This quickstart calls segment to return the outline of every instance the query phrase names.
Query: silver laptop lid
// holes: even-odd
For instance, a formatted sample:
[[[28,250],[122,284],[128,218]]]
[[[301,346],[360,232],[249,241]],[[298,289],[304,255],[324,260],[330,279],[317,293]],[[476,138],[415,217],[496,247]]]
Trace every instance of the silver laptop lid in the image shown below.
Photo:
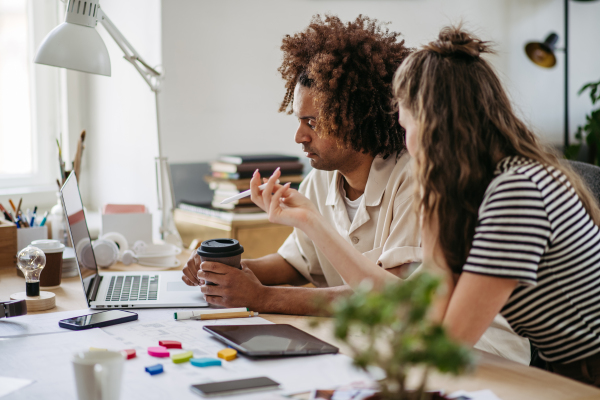
[[[60,196],[67,222],[69,234],[75,251],[75,256],[79,269],[79,273],[88,305],[94,300],[101,280],[92,246],[86,219],[75,173],[71,172],[60,191]]]

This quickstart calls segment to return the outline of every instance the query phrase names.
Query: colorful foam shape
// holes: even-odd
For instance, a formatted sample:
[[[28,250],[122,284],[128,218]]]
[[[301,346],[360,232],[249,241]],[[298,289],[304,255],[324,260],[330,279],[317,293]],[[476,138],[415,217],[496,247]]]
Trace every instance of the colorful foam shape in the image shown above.
[[[166,347],[161,346],[157,346],[159,347],[149,347],[148,349],[148,353],[150,356],[162,358],[171,356]]]
[[[181,342],[172,340],[160,340],[159,343],[159,345],[169,349],[173,348],[174,349],[182,349],[182,345]]]
[[[164,372],[162,364],[156,364],[156,365],[145,367],[145,371],[152,375],[160,374],[160,373]]]
[[[185,352],[174,354],[171,357],[173,363],[183,363],[189,361],[193,356],[193,352],[191,351],[185,351]]]
[[[218,352],[218,357],[227,361],[231,361],[235,359],[237,356],[237,352],[235,349],[227,348],[223,349]]]
[[[136,350],[134,349],[124,349],[126,350],[122,350],[122,352],[127,360],[131,359],[136,357]]]
[[[218,359],[210,358],[193,358],[189,361],[193,366],[200,367],[220,366],[222,365],[222,361]]]

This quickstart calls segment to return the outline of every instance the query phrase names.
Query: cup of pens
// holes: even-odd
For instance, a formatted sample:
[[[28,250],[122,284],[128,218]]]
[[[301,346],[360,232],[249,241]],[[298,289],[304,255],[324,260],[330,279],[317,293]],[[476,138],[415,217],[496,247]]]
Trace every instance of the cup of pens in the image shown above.
[[[10,208],[5,208],[0,202],[0,211],[6,220],[13,223],[17,226],[17,250],[23,249],[35,240],[48,239],[48,232],[46,224],[47,212],[42,215],[37,215],[37,206],[31,211],[30,209],[22,210],[22,197],[17,204],[9,199]],[[20,269],[17,269],[17,274],[22,276]]]
[[[0,210],[4,214],[4,218],[9,221],[14,223],[17,227],[17,248],[21,249],[25,247],[35,240],[46,239],[48,238],[48,233],[46,223],[48,212],[47,212],[42,216],[37,214],[37,206],[33,208],[33,213],[29,208],[25,211],[21,209],[22,201],[21,198],[16,207],[15,204],[11,199],[8,199],[12,210],[8,210],[0,203]]]

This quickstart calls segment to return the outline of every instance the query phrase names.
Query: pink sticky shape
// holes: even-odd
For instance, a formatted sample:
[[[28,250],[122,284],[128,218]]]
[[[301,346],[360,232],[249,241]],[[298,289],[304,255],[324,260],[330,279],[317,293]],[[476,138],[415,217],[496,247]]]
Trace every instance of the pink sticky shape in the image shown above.
[[[160,346],[156,347],[149,347],[148,349],[148,353],[150,356],[162,358],[167,357],[171,356],[170,355],[166,347]]]

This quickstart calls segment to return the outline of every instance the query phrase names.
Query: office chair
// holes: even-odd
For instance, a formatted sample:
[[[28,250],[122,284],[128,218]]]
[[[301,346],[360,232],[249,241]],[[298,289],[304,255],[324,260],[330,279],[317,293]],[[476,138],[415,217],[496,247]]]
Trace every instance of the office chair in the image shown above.
[[[600,206],[600,167],[591,164],[575,161],[569,161],[569,163],[573,169],[577,172],[586,184],[596,199],[597,202]]]

